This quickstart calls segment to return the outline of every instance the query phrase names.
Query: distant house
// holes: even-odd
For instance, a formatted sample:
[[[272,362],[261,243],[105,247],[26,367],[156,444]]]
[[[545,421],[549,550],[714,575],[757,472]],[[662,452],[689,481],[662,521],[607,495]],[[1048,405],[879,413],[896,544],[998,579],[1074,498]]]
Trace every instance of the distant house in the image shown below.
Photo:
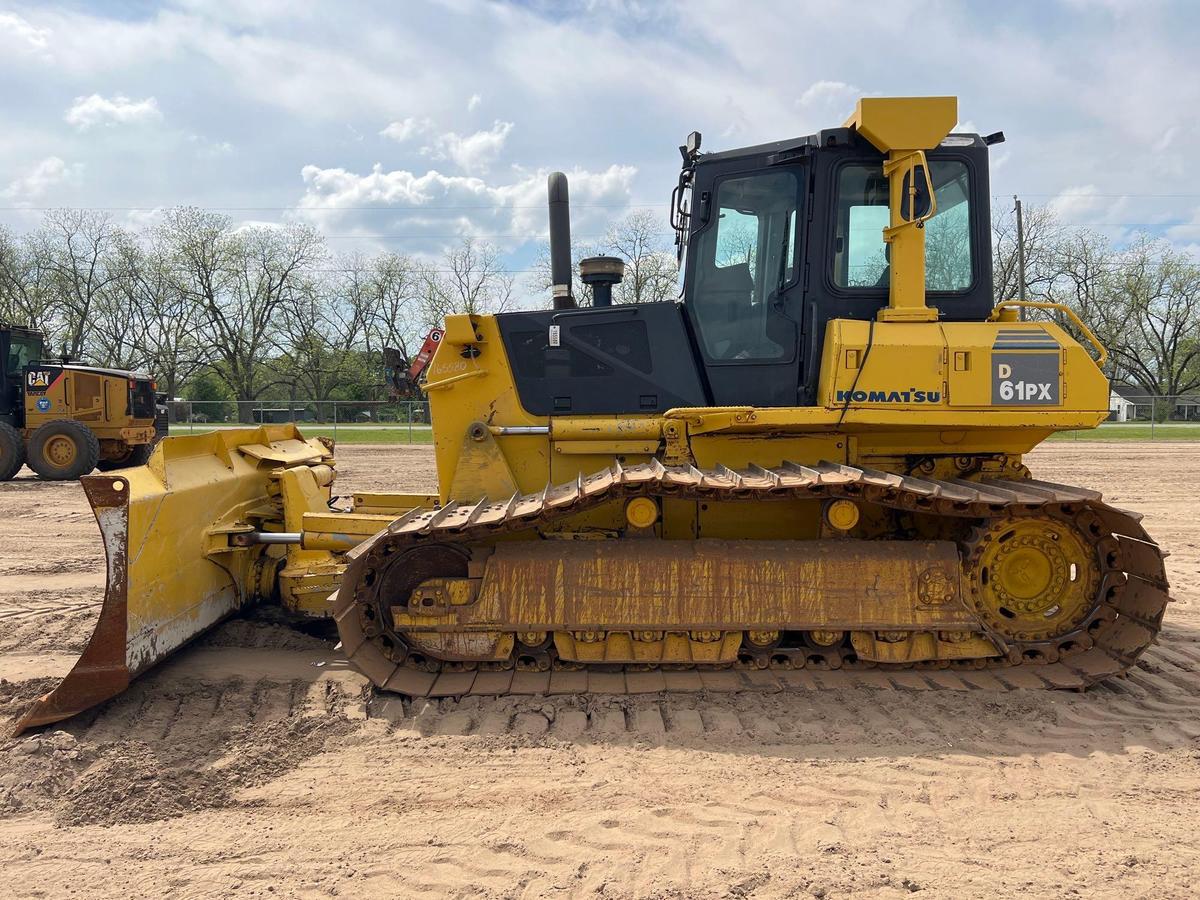
[[[1141,388],[1113,382],[1110,391],[1110,412],[1109,421],[1122,422],[1132,421],[1142,416],[1149,418],[1153,401]],[[1139,415],[1139,404],[1142,408]]]
[[[1124,422],[1128,421],[1134,417],[1134,407],[1132,403],[1126,399],[1113,387],[1110,392],[1110,401],[1109,406],[1110,414],[1107,420],[1117,422]]]
[[[1158,421],[1162,421],[1164,411],[1171,420],[1200,421],[1200,394],[1191,394],[1168,398],[1158,397],[1138,387],[1117,382],[1112,382],[1110,392],[1109,421],[1120,422],[1151,419],[1158,403]]]
[[[1188,420],[1200,420],[1200,394],[1194,394],[1190,395],[1183,395],[1176,399],[1173,409],[1173,418]]]

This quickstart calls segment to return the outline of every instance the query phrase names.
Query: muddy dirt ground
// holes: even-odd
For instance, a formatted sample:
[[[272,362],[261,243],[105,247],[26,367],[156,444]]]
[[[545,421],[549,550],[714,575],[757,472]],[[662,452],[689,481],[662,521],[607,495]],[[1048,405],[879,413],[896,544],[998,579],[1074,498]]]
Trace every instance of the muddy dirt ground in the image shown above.
[[[19,897],[384,896],[679,898],[704,897],[1193,897],[1200,872],[1200,445],[1052,444],[1029,459],[1038,477],[1103,489],[1111,503],[1145,512],[1147,527],[1167,549],[1175,598],[1160,640],[1130,676],[1080,694],[941,688],[931,679],[924,690],[857,689],[770,694],[518,698],[406,703],[377,697],[339,661],[330,644],[258,618],[231,621],[100,709],[36,735],[0,742],[0,894]],[[90,636],[103,586],[102,559],[94,523],[76,484],[39,484],[27,473],[0,489],[0,726],[53,683]],[[340,447],[341,488],[425,488],[434,480],[429,448]]]

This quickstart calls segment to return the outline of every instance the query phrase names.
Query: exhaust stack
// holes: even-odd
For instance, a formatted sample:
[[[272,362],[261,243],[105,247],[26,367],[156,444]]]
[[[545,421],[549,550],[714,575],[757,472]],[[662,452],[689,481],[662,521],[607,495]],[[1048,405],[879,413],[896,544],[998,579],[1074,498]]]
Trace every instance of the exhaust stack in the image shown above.
[[[549,233],[553,298],[553,309],[569,309],[577,306],[572,291],[572,272],[569,197],[567,176],[560,172],[552,172],[548,178]]]

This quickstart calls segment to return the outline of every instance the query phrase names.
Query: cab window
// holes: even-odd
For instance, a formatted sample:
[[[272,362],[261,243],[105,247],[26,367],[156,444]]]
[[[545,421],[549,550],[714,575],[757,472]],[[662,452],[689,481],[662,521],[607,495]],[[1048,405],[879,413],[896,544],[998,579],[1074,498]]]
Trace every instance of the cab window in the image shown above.
[[[772,305],[778,293],[795,277],[796,216],[800,183],[792,173],[776,171],[728,178],[718,183],[711,221],[696,241],[696,277],[690,303],[706,355],[713,360],[770,360],[790,357],[794,349],[773,340],[771,327]]]
[[[881,235],[889,220],[887,179],[883,175],[881,165],[852,164],[843,167],[838,174],[834,255],[834,284],[844,288],[887,289],[890,275],[887,248]],[[931,292],[955,292],[967,290],[973,282],[973,249],[971,239],[969,170],[965,162],[952,161],[930,161],[930,171],[937,201],[937,214],[925,223],[926,251],[926,289]]]
[[[38,337],[27,335],[11,334],[6,371],[10,375],[19,373],[25,366],[32,362],[39,361],[42,354],[42,342]]]

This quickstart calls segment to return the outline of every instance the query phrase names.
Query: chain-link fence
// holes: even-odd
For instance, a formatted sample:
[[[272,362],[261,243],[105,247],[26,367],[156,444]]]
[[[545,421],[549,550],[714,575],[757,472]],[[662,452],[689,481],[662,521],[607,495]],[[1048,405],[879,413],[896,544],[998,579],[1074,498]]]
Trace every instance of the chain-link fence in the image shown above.
[[[320,401],[307,400],[287,401],[202,401],[174,400],[167,403],[169,427],[172,435],[195,433],[217,429],[295,422],[306,435],[325,435],[354,442],[373,443],[426,443],[432,441],[428,401]]]
[[[1128,388],[1114,387],[1110,395],[1109,416],[1098,428],[1060,433],[1054,436],[1058,439],[1113,441],[1120,440],[1147,441],[1200,441],[1200,394],[1160,396]]]

